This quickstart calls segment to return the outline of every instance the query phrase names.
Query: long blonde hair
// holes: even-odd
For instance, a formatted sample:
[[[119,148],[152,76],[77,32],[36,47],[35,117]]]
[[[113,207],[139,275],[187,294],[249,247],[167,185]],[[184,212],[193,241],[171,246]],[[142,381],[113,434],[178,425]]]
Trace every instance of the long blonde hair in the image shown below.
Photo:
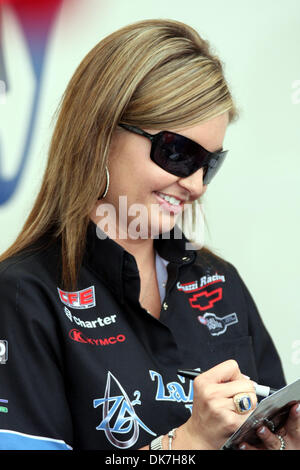
[[[1,261],[29,247],[46,233],[52,233],[55,238],[61,237],[62,275],[62,285],[68,288],[75,287],[79,268],[84,254],[86,233],[91,211],[106,185],[106,175],[105,171],[112,134],[120,122],[151,129],[176,128],[195,125],[228,111],[230,123],[236,118],[238,114],[224,76],[222,62],[210,50],[210,45],[192,28],[180,22],[171,20],[146,20],[122,28],[100,41],[83,59],[70,81],[62,99],[50,147],[47,166],[38,196],[21,232],[11,247],[0,257]]]

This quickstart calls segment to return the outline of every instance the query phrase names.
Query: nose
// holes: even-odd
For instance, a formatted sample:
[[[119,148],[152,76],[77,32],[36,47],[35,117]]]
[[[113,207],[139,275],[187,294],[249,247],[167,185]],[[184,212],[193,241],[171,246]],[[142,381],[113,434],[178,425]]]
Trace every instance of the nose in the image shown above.
[[[190,200],[194,200],[200,197],[206,191],[207,187],[208,186],[203,184],[203,168],[201,168],[189,176],[187,177],[181,178],[178,180],[178,184],[187,191],[189,192],[189,198]]]

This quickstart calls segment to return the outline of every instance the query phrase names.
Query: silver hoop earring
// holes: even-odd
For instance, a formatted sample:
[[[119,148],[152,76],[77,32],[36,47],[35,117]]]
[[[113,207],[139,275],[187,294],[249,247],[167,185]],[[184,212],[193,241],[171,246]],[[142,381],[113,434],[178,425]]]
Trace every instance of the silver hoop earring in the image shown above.
[[[109,173],[107,165],[105,168],[106,172],[106,179],[107,179],[106,183],[106,187],[104,192],[102,196],[97,199],[99,200],[105,198],[105,197],[107,194],[109,187],[109,182],[110,184],[109,177]]]

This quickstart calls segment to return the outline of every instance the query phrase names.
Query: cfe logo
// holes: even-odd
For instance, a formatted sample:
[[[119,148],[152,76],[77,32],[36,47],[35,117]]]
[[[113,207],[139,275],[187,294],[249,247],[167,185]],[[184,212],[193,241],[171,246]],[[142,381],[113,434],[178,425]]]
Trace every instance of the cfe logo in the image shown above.
[[[5,340],[0,340],[0,364],[6,364],[6,363],[8,359],[8,342]]]
[[[84,309],[91,308],[96,306],[95,289],[96,287],[92,286],[87,288],[80,291],[74,292],[66,292],[58,288],[59,297],[62,303],[66,305],[71,308],[78,309]]]

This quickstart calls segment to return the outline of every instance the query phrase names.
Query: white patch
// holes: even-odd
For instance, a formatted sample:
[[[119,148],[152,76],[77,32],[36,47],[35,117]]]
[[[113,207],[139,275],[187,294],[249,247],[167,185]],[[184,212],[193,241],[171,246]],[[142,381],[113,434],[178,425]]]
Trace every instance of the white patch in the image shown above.
[[[230,314],[223,317],[219,317],[212,313],[206,313],[202,316],[198,316],[199,322],[208,327],[209,331],[212,336],[217,336],[225,333],[228,326],[238,323],[237,313]]]
[[[0,364],[6,364],[6,363],[8,359],[8,342],[5,340],[0,340]]]

